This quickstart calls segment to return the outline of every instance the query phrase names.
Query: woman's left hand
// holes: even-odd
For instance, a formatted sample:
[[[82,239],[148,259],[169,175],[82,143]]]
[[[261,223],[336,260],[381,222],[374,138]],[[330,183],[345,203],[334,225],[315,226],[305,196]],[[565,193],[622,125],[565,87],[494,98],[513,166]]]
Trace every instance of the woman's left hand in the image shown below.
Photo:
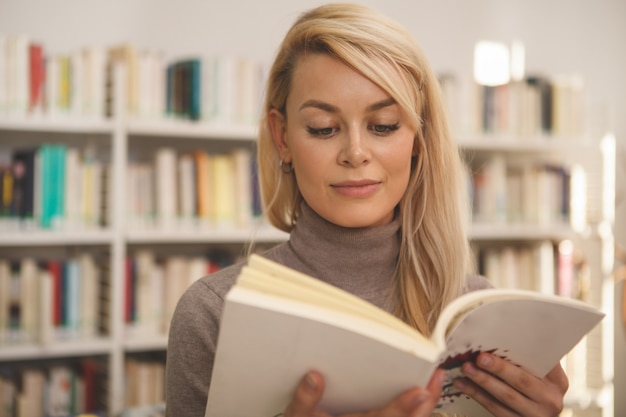
[[[486,353],[481,353],[477,359],[476,364],[467,361],[461,368],[467,378],[455,380],[455,387],[478,402],[495,416],[500,417],[554,417],[559,415],[563,408],[564,397],[569,385],[568,379],[560,364],[556,366],[543,378],[538,378],[521,368],[499,357]]]

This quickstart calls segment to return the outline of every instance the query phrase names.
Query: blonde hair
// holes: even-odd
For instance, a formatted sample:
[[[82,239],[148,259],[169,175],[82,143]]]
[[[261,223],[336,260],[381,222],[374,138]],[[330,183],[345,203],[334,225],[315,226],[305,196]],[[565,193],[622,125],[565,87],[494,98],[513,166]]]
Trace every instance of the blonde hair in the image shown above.
[[[302,198],[294,176],[283,173],[280,166],[280,157],[272,139],[267,116],[275,108],[284,114],[294,69],[303,55],[309,53],[328,54],[356,70],[388,93],[411,119],[415,132],[417,155],[414,159],[408,187],[398,207],[401,218],[401,247],[395,275],[395,314],[425,334],[430,334],[443,307],[460,294],[465,277],[469,270],[469,252],[466,230],[468,208],[462,160],[448,127],[438,82],[421,49],[406,30],[392,20],[367,7],[351,4],[329,4],[311,10],[301,15],[285,36],[269,74],[258,144],[258,158],[261,193],[267,219],[277,228],[289,232],[297,222]]]

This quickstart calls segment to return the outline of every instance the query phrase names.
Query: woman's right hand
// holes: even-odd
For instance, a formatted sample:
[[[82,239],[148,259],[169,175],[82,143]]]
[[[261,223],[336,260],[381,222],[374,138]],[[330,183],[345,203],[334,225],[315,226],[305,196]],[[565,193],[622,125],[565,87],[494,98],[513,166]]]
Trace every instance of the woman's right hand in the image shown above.
[[[437,369],[426,388],[417,387],[408,390],[401,394],[381,408],[363,413],[355,413],[336,417],[430,417],[441,394],[441,390],[445,375],[444,371]],[[285,412],[284,417],[334,417],[316,407],[324,394],[324,380],[320,373],[312,371],[305,375],[299,384],[290,403]]]

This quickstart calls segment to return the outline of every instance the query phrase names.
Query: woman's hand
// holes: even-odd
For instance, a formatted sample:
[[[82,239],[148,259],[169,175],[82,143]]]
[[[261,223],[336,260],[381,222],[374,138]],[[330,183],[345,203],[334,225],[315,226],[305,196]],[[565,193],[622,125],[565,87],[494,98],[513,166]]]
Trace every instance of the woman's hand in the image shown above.
[[[445,371],[437,370],[426,388],[413,388],[406,391],[381,408],[363,413],[348,414],[340,417],[430,417],[441,394],[442,384],[445,378]],[[303,377],[284,415],[286,417],[332,417],[317,407],[324,393],[324,379],[318,372],[312,371]]]
[[[467,361],[462,367],[462,371],[468,378],[459,379],[454,382],[455,387],[475,400],[495,416],[500,417],[524,416],[529,417],[556,417],[562,410],[564,397],[569,385],[567,376],[559,364],[543,378],[538,378],[517,366],[499,357],[486,353],[481,353],[477,359],[476,364]]]

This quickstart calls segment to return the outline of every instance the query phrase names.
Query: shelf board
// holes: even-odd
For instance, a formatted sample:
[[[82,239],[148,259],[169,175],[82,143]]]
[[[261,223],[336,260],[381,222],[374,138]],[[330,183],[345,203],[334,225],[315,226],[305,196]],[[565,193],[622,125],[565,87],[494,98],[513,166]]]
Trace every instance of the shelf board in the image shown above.
[[[53,132],[109,134],[113,132],[113,121],[101,118],[95,118],[91,119],[87,118],[63,117],[54,118],[39,116],[41,117],[32,116],[34,117],[16,116],[14,117],[0,116],[0,130],[9,130],[31,132]]]
[[[4,231],[0,232],[0,247],[5,246],[54,246],[77,245],[98,245],[111,243],[112,239],[112,232],[108,230],[61,231],[23,230],[21,231]]]
[[[218,139],[248,141],[255,140],[257,135],[257,126],[249,125],[234,125],[220,124],[208,122],[198,122],[182,120],[161,120],[147,121],[137,120],[127,122],[127,127],[129,135],[135,135],[161,137],[178,137],[204,139]]]
[[[132,337],[124,341],[124,350],[127,352],[140,352],[144,351],[165,350],[167,347],[168,339],[166,335],[150,335],[152,336],[138,337]]]
[[[475,151],[500,152],[528,152],[532,153],[545,152],[566,152],[574,149],[597,148],[600,144],[596,144],[576,138],[557,138],[543,137],[525,138],[508,136],[490,135],[468,136],[458,138],[457,143],[462,150]]]
[[[171,230],[139,230],[129,231],[126,236],[127,242],[131,244],[148,243],[244,243],[252,240],[256,242],[278,242],[287,240],[288,234],[268,226],[264,226],[257,229],[213,228],[186,230],[173,229]]]
[[[82,340],[55,342],[49,345],[45,346],[34,344],[0,345],[0,362],[5,361],[44,359],[78,356],[86,356],[110,354],[113,346],[111,340],[107,338],[95,338]]]
[[[504,224],[481,224],[475,223],[471,225],[468,233],[470,240],[560,240],[573,237],[575,233],[569,226],[564,224],[548,225]]]

